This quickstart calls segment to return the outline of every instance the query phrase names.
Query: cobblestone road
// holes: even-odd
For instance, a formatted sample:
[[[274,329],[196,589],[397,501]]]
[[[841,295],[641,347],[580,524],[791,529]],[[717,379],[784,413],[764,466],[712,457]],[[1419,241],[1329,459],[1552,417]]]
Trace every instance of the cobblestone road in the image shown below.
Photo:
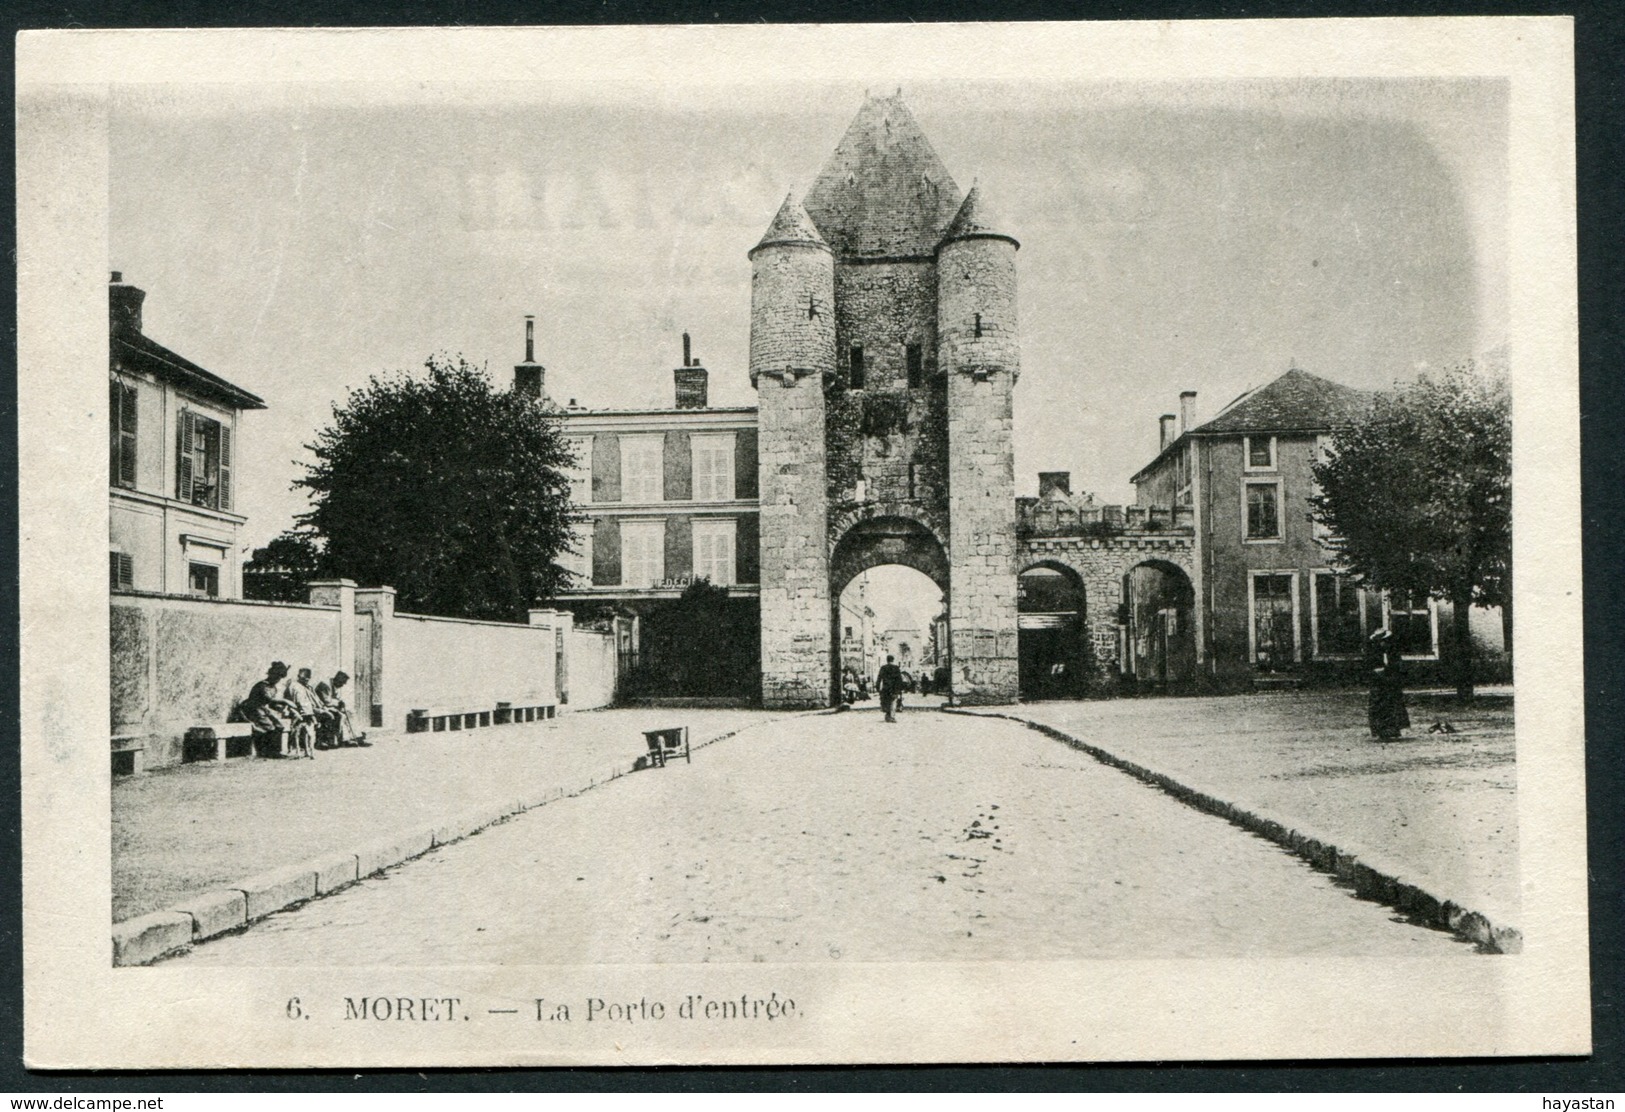
[[[800,719],[751,730],[701,751],[692,765],[647,771],[535,810],[335,895],[273,917],[241,935],[211,942],[176,960],[193,964],[278,965],[954,960],[1302,954],[1473,956],[1473,949],[1445,934],[1402,922],[1387,908],[1360,900],[1273,845],[1183,805],[1053,740],[1011,723],[952,717],[921,709],[888,726],[873,711]]]

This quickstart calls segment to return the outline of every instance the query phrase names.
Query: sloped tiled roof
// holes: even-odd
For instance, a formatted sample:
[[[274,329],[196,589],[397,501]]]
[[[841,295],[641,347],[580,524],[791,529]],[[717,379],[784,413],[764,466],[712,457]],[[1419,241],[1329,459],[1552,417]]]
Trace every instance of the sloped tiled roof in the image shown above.
[[[1271,382],[1242,396],[1212,419],[1192,430],[1199,435],[1331,429],[1351,423],[1372,403],[1372,392],[1343,385],[1298,369],[1292,369]]]
[[[111,334],[111,353],[114,359],[134,371],[149,373],[163,380],[177,383],[212,398],[240,409],[264,409],[267,405],[262,399],[195,364],[132,328],[116,327]]]
[[[753,251],[772,245],[783,244],[809,244],[819,246],[828,246],[802,204],[796,201],[792,194],[787,196],[766,232]]]
[[[1019,243],[1005,231],[1001,230],[999,223],[990,215],[978,184],[974,184],[942,237],[943,242],[956,239],[996,237],[1009,240],[1019,247]]]
[[[867,99],[805,197],[805,207],[821,234],[838,255],[850,256],[931,256],[960,204],[960,191],[899,95]]]

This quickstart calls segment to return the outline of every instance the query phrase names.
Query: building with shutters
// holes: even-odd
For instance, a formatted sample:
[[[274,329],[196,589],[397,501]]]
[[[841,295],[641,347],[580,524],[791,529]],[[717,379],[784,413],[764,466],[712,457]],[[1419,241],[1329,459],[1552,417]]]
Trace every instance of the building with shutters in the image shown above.
[[[1326,529],[1312,520],[1310,499],[1316,492],[1311,466],[1372,402],[1372,394],[1294,368],[1233,401],[1208,421],[1195,420],[1195,391],[1183,393],[1179,413],[1160,417],[1160,452],[1133,477],[1140,506],[1172,506],[1194,523],[1196,545],[1193,581],[1201,640],[1195,651],[1206,676],[1224,688],[1346,674],[1360,666],[1367,637],[1381,627],[1389,629],[1418,678],[1447,676],[1450,656],[1449,604],[1426,598],[1412,599],[1365,589],[1335,566]],[[1491,676],[1506,660],[1499,611],[1473,609],[1475,657]]]
[[[672,408],[560,410],[565,435],[578,463],[571,476],[574,507],[584,519],[574,538],[573,551],[559,561],[576,577],[576,586],[557,601],[585,621],[610,611],[634,619],[623,655],[643,652],[646,621],[700,580],[727,591],[731,621],[754,639],[759,623],[757,604],[759,590],[756,409],[749,407],[713,407],[708,404],[708,372],[693,356],[685,333],[682,363],[673,373],[674,391]],[[544,371],[535,361],[528,321],[526,361],[515,367],[514,389],[545,397]]]
[[[240,536],[246,520],[237,501],[235,468],[239,417],[244,410],[265,408],[264,401],[150,339],[143,331],[142,308],[146,292],[123,282],[120,272],[113,272],[109,289],[110,329],[110,588],[238,599],[242,596]]]

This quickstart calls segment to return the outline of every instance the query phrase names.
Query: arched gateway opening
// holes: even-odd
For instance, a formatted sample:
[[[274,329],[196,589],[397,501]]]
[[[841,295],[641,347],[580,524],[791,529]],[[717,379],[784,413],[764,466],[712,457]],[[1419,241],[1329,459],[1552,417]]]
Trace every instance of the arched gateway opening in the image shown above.
[[[831,699],[838,702],[855,690],[873,693],[876,672],[888,654],[897,657],[916,694],[925,688],[937,695],[948,666],[947,593],[950,569],[944,547],[928,527],[902,517],[881,517],[856,523],[837,543],[830,564],[830,597],[832,604]]]
[[[1194,593],[1190,580],[1180,567],[1165,561],[1151,559],[1131,569],[1124,578],[1124,596],[1126,615],[1122,660],[1125,676],[1141,687],[1157,690],[1184,684],[1195,677],[1195,646],[1193,621]]]
[[[1087,611],[1085,586],[1076,572],[1058,563],[1042,562],[1026,568],[1019,576],[1017,594],[1019,678],[1020,697],[1025,700],[1072,698],[1082,695],[1093,671],[1086,625]]]

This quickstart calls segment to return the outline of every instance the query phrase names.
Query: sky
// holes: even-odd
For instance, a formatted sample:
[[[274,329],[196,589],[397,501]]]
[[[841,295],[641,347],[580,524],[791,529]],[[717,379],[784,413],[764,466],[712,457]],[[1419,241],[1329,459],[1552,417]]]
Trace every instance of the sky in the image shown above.
[[[747,373],[750,268],[746,257],[788,191],[804,192],[863,101],[865,87],[847,83],[667,88],[645,82],[115,87],[110,132],[110,267],[147,292],[144,329],[155,340],[266,399],[269,409],[245,415],[240,451],[247,542],[259,546],[290,524],[304,502],[290,487],[307,444],[350,390],[377,373],[420,366],[431,353],[459,353],[506,385],[523,353],[523,315],[533,312],[550,394],[588,406],[669,405],[685,329],[709,372],[712,405],[755,404]],[[1129,477],[1156,454],[1158,414],[1177,411],[1180,390],[1197,389],[1199,418],[1293,367],[1368,388],[1480,354],[1507,340],[1507,85],[1502,80],[1408,80],[1113,83],[921,82],[901,91],[962,191],[979,179],[988,206],[1023,244],[1017,258],[1023,371],[1015,395],[1017,493],[1035,493],[1037,471],[1070,470],[1074,487],[1113,502],[1133,499]]]

